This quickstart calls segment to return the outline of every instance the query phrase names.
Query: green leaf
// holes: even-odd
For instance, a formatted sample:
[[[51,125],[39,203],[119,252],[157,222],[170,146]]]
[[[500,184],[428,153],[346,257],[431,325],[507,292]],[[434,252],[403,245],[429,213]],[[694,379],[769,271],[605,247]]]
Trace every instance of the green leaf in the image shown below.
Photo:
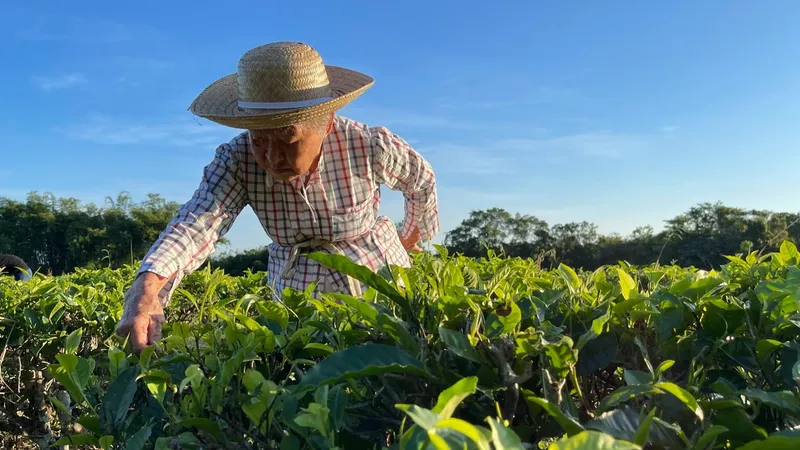
[[[116,347],[111,345],[108,350],[109,367],[110,377],[110,381],[114,381],[122,371],[126,369],[129,365],[128,361],[124,352]]]
[[[359,313],[364,320],[369,324],[379,329],[391,337],[407,351],[414,355],[418,354],[420,350],[419,345],[402,323],[395,318],[380,312],[372,305],[366,302],[347,295],[333,295],[334,297],[343,302]]]
[[[282,331],[287,332],[289,320],[289,312],[285,306],[277,302],[269,301],[265,302],[256,303],[256,306],[262,316],[270,320],[275,321],[280,326]]]
[[[764,440],[750,442],[740,447],[739,450],[797,450],[800,446],[800,437],[791,437],[787,436],[773,435]]]
[[[403,373],[427,377],[428,375],[422,363],[401,349],[381,344],[369,343],[352,347],[333,353],[309,370],[302,379],[298,387],[299,392],[312,390],[324,384],[333,384],[347,379],[386,373]]]
[[[441,432],[444,430],[451,430],[462,435],[472,441],[481,450],[490,450],[490,443],[484,434],[473,425],[461,419],[453,418],[447,418],[439,421],[433,431],[433,434],[445,437],[448,435]],[[447,449],[452,448],[448,446]]]
[[[647,299],[641,296],[636,296],[632,298],[615,304],[613,308],[614,314],[618,316],[624,315],[632,310],[638,305],[644,303]]]
[[[328,406],[330,410],[330,420],[332,428],[337,431],[346,424],[344,423],[346,407],[349,399],[348,395],[345,389],[344,385],[339,385],[330,390]]]
[[[579,291],[583,284],[575,271],[570,267],[562,263],[560,263],[557,269],[561,277],[566,283],[571,293],[576,293]]]
[[[718,277],[709,277],[705,278],[701,278],[693,281],[692,284],[681,294],[694,302],[695,302],[709,294],[713,289],[723,283],[722,279]]]
[[[590,341],[601,335],[603,331],[605,325],[611,316],[607,313],[593,320],[592,324],[589,330],[580,336],[575,348],[580,350]]]
[[[627,385],[647,385],[652,383],[653,381],[651,374],[643,371],[635,370],[624,369],[623,378]]]
[[[794,243],[790,241],[786,240],[781,243],[780,249],[780,254],[783,261],[789,265],[797,265],[800,260],[800,253]]]
[[[490,426],[492,442],[495,450],[523,450],[524,448],[519,436],[501,422],[491,417],[486,419]]]
[[[203,443],[193,434],[187,431],[178,435],[178,446],[182,449],[201,450],[203,447]]]
[[[67,408],[65,404],[56,398],[51,396],[47,396],[48,399],[60,414],[71,414],[71,411]]]
[[[89,404],[88,400],[85,395],[84,392],[79,383],[74,380],[74,378],[63,365],[55,364],[51,364],[48,368],[48,370],[53,377],[55,379],[65,388],[72,398],[84,403]]]
[[[136,381],[140,370],[140,366],[130,366],[120,374],[116,380],[110,384],[103,397],[101,409],[106,422],[112,428],[105,428],[109,431],[118,429],[123,423],[127,416],[127,412],[133,400],[137,387]]]
[[[572,347],[572,340],[567,336],[563,336],[558,342],[546,344],[544,348],[546,355],[550,358],[550,362],[553,369],[556,369],[556,375],[561,378],[564,378],[568,373],[570,367],[576,363],[576,352]]]
[[[343,274],[351,276],[355,279],[360,281],[384,295],[401,307],[409,317],[413,316],[413,312],[407,299],[394,287],[386,280],[368,268],[357,264],[350,260],[347,256],[335,254],[329,254],[321,252],[314,252],[306,255],[306,257]]]
[[[437,426],[438,418],[437,414],[430,410],[416,405],[399,404],[395,406],[411,418],[414,423],[425,431],[429,431]]]
[[[334,349],[330,346],[326,344],[320,343],[308,343],[304,348],[304,350],[308,350],[310,355],[311,353],[314,357],[328,355],[334,352]]]
[[[639,445],[644,446],[648,441],[650,433],[650,428],[654,418],[656,410],[653,407],[637,429],[634,438],[634,442]]]
[[[537,405],[545,410],[549,415],[553,417],[556,421],[569,436],[573,436],[582,432],[585,428],[574,418],[569,416],[560,409],[556,404],[552,403],[545,399],[537,397],[530,391],[523,390],[526,401]]]
[[[617,268],[617,272],[619,277],[619,281],[622,295],[625,300],[631,299],[634,295],[639,293],[638,292],[636,284],[632,277],[625,271],[621,268]]]
[[[701,421],[704,420],[704,414],[702,408],[699,407],[695,398],[687,391],[675,384],[670,382],[661,382],[654,385],[658,388],[668,392],[683,402]]]
[[[301,413],[294,420],[294,422],[302,427],[315,429],[323,436],[327,436],[329,432],[329,424],[328,419],[330,415],[330,410],[326,407],[318,403],[310,403],[308,408],[303,409]]]
[[[735,407],[716,410],[712,416],[710,416],[714,424],[723,426],[729,430],[723,437],[726,439],[732,439],[744,442],[748,442],[754,440],[764,439],[769,435],[763,428],[752,423],[751,419],[742,408]]]
[[[95,363],[93,359],[89,359],[71,354],[66,354],[63,353],[56,355],[56,359],[60,362],[65,371],[74,383],[82,390],[86,388],[88,383],[89,378],[94,368]]]
[[[83,332],[83,328],[79,328],[68,335],[65,340],[65,344],[64,353],[69,354],[77,354]]]
[[[191,432],[184,432],[176,437],[159,437],[156,442],[155,450],[171,450],[170,443],[172,440],[177,441],[178,446],[177,448],[181,450],[203,450],[203,443]]]
[[[462,276],[464,279],[465,286],[469,288],[474,289],[478,287],[479,283],[479,276],[476,270],[471,267],[466,267],[462,267]]]
[[[226,443],[227,440],[218,424],[207,418],[190,418],[181,420],[178,424],[184,427],[195,427],[206,432],[215,439],[218,443]]]
[[[616,390],[612,393],[602,398],[596,412],[601,413],[609,410],[619,405],[638,397],[660,393],[660,391],[651,385],[640,384],[638,385],[634,385],[624,386]]]
[[[638,406],[623,406],[613,410],[605,412],[596,416],[584,424],[585,429],[603,432],[617,439],[633,442],[643,439],[653,443],[657,443],[664,448],[684,448],[684,442],[678,434],[679,429],[675,430],[672,426],[664,426],[654,414],[655,408],[643,418]]]
[[[717,380],[711,383],[711,387],[718,393],[724,396],[730,397],[736,395],[737,387],[732,383],[721,375]]]
[[[145,370],[149,369],[150,361],[155,350],[155,345],[151,345],[146,347],[140,352],[139,357],[139,365],[141,369]]]
[[[109,435],[101,437],[98,441],[98,445],[100,445],[103,450],[111,450],[114,442],[114,436]]]
[[[470,395],[474,393],[477,388],[478,377],[464,378],[440,393],[436,404],[432,410],[441,419],[445,419],[450,418],[460,403]]]
[[[222,368],[215,378],[211,398],[211,404],[212,408],[216,408],[222,403],[226,389],[228,389],[233,378],[244,363],[244,358],[245,354],[251,352],[250,348],[242,347],[235,351],[234,354],[223,363]]]
[[[584,431],[576,435],[568,438],[564,438],[551,444],[547,450],[639,450],[643,447],[632,443],[615,439],[607,434],[595,431]]]
[[[288,435],[290,436],[282,437],[280,445],[280,450],[300,450],[301,446],[301,442],[297,437],[293,435]]]
[[[170,446],[173,438],[171,437],[158,437],[154,445],[154,450],[171,450]]]
[[[640,337],[639,335],[634,338],[634,342],[641,352],[642,357],[651,375],[655,375],[655,372],[648,356],[647,347]]]
[[[162,404],[167,391],[167,387],[171,381],[171,376],[163,370],[159,369],[153,369],[143,374],[139,375],[137,379],[142,379],[150,393],[152,394],[159,404]]]
[[[796,417],[800,417],[800,398],[791,391],[786,390],[773,392],[768,392],[758,389],[746,389],[740,393],[750,399],[754,399],[779,410]]]
[[[759,363],[763,366],[767,366],[770,364],[769,359],[772,353],[776,350],[782,347],[783,344],[779,341],[771,339],[761,339],[756,342],[755,349],[756,356]]]
[[[247,369],[242,377],[242,383],[252,397],[243,401],[241,406],[243,411],[253,423],[255,425],[260,424],[262,416],[271,403],[278,390],[277,386],[272,380],[266,380],[262,374],[256,370],[252,369]]]
[[[70,445],[78,446],[91,445],[98,445],[98,438],[90,434],[84,433],[79,434],[72,434],[63,436],[54,442],[51,446],[52,447]]]
[[[589,376],[598,370],[608,367],[616,358],[618,347],[617,338],[615,334],[610,332],[601,334],[597,337],[589,341],[586,346],[581,349],[579,353],[576,367],[577,375],[582,376]]]
[[[498,338],[504,335],[513,334],[517,326],[520,322],[522,318],[521,310],[517,304],[513,302],[509,302],[507,307],[502,306],[498,308],[491,314],[487,317],[485,331],[486,336],[492,338]]]
[[[693,449],[696,450],[707,450],[717,437],[724,433],[730,431],[725,427],[718,425],[712,425],[705,430],[703,434],[699,437]]]
[[[472,345],[469,341],[466,335],[460,332],[442,327],[438,327],[439,335],[441,340],[452,352],[461,357],[480,364],[488,363],[485,360]]]
[[[147,425],[144,426],[132,436],[127,440],[127,444],[124,450],[142,450],[146,445],[151,434],[151,426]]]
[[[675,362],[674,360],[665,360],[656,368],[655,373],[655,377],[657,380],[659,376],[664,372],[673,366]]]
[[[100,424],[100,419],[97,415],[91,414],[87,414],[77,418],[76,422],[95,435],[100,435],[104,433]]]

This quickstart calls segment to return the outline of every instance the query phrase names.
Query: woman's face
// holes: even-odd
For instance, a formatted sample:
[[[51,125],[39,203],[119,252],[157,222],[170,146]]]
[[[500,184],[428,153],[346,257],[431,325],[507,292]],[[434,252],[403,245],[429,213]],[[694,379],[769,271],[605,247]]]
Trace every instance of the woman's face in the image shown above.
[[[272,176],[277,179],[288,180],[305,174],[314,168],[321,151],[321,147],[325,134],[311,127],[300,124],[275,129],[259,130],[250,130],[249,135],[251,150],[258,164]],[[329,132],[333,122],[329,122],[328,127]]]

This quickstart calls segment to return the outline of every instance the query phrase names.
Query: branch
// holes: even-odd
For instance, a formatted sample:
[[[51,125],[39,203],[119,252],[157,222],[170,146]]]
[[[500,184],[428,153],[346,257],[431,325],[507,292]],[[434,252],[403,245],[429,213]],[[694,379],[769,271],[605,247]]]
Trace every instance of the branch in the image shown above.
[[[533,376],[533,366],[530,361],[526,361],[523,374],[518,376],[506,357],[506,353],[514,356],[515,344],[506,338],[501,342],[502,348],[495,343],[481,342],[492,358],[497,363],[503,383],[507,389],[507,393],[502,410],[503,418],[511,422],[514,420],[519,399],[519,384],[526,382]]]

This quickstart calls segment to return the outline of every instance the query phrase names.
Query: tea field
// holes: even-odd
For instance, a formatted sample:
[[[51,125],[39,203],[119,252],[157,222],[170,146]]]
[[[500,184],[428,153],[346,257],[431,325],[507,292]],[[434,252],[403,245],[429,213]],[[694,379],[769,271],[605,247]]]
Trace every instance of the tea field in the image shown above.
[[[413,267],[375,274],[336,255],[313,254],[313,259],[355,276],[371,287],[362,299],[338,294],[314,298],[307,292],[270,292],[262,272],[233,277],[211,269],[190,274],[166,310],[168,323],[159,344],[135,356],[114,332],[135,268],[83,270],[61,277],[36,276],[27,283],[0,278],[0,444],[1,448],[188,449],[620,449],[800,449],[800,253],[787,241],[776,254],[731,256],[721,270],[709,272],[666,265],[635,267],[622,263],[585,273],[566,266],[541,270],[533,260],[489,256],[480,260],[451,255],[416,254]]]

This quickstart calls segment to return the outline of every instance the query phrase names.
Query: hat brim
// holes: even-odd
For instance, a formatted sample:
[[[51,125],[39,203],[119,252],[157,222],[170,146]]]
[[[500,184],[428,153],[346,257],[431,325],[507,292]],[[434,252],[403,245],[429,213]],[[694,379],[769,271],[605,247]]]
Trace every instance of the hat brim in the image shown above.
[[[326,115],[340,109],[362,94],[374,84],[374,79],[364,74],[350,69],[327,65],[326,67],[331,90],[331,100],[308,107],[280,110],[268,110],[239,108],[238,99],[237,73],[231,74],[216,81],[207,87],[190,105],[189,110],[196,115],[229,127],[245,129],[260,129],[281,127]]]

